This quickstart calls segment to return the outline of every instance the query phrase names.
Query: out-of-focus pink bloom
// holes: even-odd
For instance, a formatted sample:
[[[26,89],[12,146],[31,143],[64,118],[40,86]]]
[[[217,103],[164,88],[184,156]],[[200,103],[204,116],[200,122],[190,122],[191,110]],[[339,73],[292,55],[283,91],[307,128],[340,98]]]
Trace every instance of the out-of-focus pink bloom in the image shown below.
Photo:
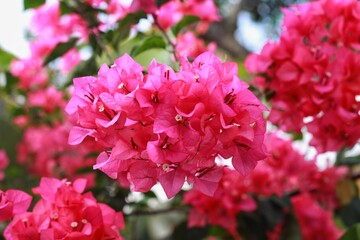
[[[291,201],[293,205],[295,213],[300,225],[302,237],[304,240],[323,239],[335,240],[339,238],[342,234],[342,232],[336,225],[333,221],[333,217],[331,212],[324,209],[308,194],[302,194],[292,198]]]
[[[53,86],[49,86],[48,88],[44,89],[40,89],[36,91],[33,91],[28,94],[28,98],[27,105],[30,107],[40,107],[48,113],[54,112],[55,109],[63,109],[65,105],[66,105],[64,100],[63,99],[63,93],[59,91]]]
[[[337,151],[344,147],[350,147],[357,143],[360,136],[360,102],[356,99],[359,93],[360,79],[359,69],[360,57],[359,52],[353,49],[360,49],[358,41],[360,34],[358,23],[358,9],[360,9],[360,3],[355,1],[320,0],[292,6],[291,10],[284,8],[283,32],[278,42],[266,44],[260,54],[252,54],[246,60],[245,65],[249,72],[259,74],[253,81],[266,95],[270,96],[270,101],[273,105],[268,119],[283,130],[300,132],[301,128],[305,126],[313,136],[311,143],[319,152]]]
[[[2,181],[3,180],[5,176],[4,171],[8,165],[9,164],[9,160],[7,155],[5,151],[5,150],[0,149],[0,181]]]
[[[187,32],[183,34],[179,34],[177,37],[176,44],[176,50],[179,56],[183,56],[188,57],[195,58],[199,55],[207,51],[214,52],[215,52],[216,47],[216,43],[212,42],[210,43],[206,46],[204,40],[197,38],[193,32]]]
[[[25,127],[29,122],[29,117],[25,115],[18,115],[20,116],[16,116],[13,120],[13,123],[19,127]]]
[[[70,178],[74,178],[78,170],[84,168],[91,166],[95,163],[95,158],[86,156],[91,153],[100,151],[99,147],[92,142],[87,141],[76,148],[67,144],[67,140],[69,135],[70,126],[66,124],[62,125],[56,124],[52,127],[46,126],[33,126],[26,129],[22,140],[18,146],[18,152],[17,161],[21,164],[26,165],[31,173],[36,175],[49,177],[54,176],[67,176]]]
[[[228,168],[224,168],[224,173],[217,189],[213,197],[208,196],[195,189],[185,193],[183,202],[191,206],[188,223],[189,227],[202,227],[208,224],[220,226],[228,230],[235,238],[237,235],[237,222],[236,218],[239,213],[245,211],[252,211],[256,209],[257,205],[254,199],[250,195],[250,186],[244,177],[237,172]]]
[[[13,217],[14,215],[19,214],[26,212],[29,207],[31,203],[32,197],[23,191],[10,189],[5,192],[4,192],[0,190],[0,222],[6,221],[7,220]]]
[[[189,15],[195,16],[199,17],[201,21],[200,24],[202,25],[200,33],[204,33],[208,30],[208,26],[211,22],[220,20],[220,16],[217,8],[213,0],[193,0],[183,1],[177,0],[169,1],[158,8],[154,0],[145,1],[143,0],[134,0],[129,8],[130,12],[135,12],[141,10],[153,14],[156,19],[161,27],[166,30],[174,25],[181,20],[184,16]]]
[[[162,28],[167,29],[172,26],[174,25],[182,19],[184,15],[183,8],[183,3],[178,0],[174,0],[176,1],[170,1],[166,3],[160,7],[157,13],[157,19]]]
[[[31,87],[40,86],[44,85],[47,81],[47,73],[43,67],[43,62],[41,59],[35,58],[29,58],[27,59],[15,60],[11,62],[10,69],[11,73],[15,76],[19,78],[19,87],[23,88],[24,89],[28,89]]]
[[[59,64],[60,64],[59,68],[62,73],[66,74],[70,72],[76,65],[80,63],[81,59],[80,57],[80,53],[75,49],[72,49],[62,56]]]
[[[156,4],[154,0],[133,0],[131,6],[130,5],[130,10],[131,12],[135,12],[141,10],[145,11],[147,13],[155,13],[157,9],[157,8]]]
[[[334,209],[338,206],[335,196],[335,185],[338,180],[345,175],[346,169],[342,167],[338,168],[330,166],[323,170],[319,169],[314,161],[305,160],[304,156],[294,149],[291,141],[282,139],[273,134],[269,134],[266,138],[266,144],[268,152],[268,156],[265,160],[260,162],[252,172],[246,176],[241,176],[235,171],[225,167],[222,178],[216,191],[212,198],[195,189],[190,190],[184,194],[184,202],[190,206],[189,220],[188,223],[189,227],[202,227],[206,225],[217,225],[222,227],[229,231],[234,237],[237,237],[237,217],[240,212],[247,211],[252,211],[256,209],[257,205],[251,196],[255,195],[260,202],[263,198],[277,196],[281,198],[285,196],[291,196],[297,217],[299,218],[301,230],[303,234],[304,239],[318,239],[322,231],[329,231],[329,236],[333,234],[329,239],[337,239],[339,232],[330,216],[330,211]],[[278,240],[283,228],[283,222],[280,222],[276,228],[271,232],[267,233],[270,239]],[[321,226],[323,221],[325,222],[325,229],[321,230]],[[329,210],[328,212],[321,208],[320,205]],[[288,209],[283,208],[284,213],[288,213]],[[312,226],[312,221],[316,221],[317,223]]]
[[[4,235],[6,239],[26,239],[31,237],[33,239],[122,239],[118,231],[124,228],[124,220],[121,212],[116,212],[108,206],[97,201],[90,192],[83,194],[86,184],[86,179],[77,179],[73,182],[68,182],[66,179],[62,180],[51,178],[42,178],[39,187],[33,190],[35,193],[40,195],[41,199],[36,204],[32,212],[21,213],[16,215],[5,230]]]

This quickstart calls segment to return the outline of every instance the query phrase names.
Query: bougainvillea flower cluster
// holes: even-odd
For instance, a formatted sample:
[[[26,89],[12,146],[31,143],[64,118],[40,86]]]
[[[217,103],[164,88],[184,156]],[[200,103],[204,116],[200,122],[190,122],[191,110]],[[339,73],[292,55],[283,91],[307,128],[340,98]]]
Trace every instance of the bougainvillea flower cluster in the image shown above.
[[[300,218],[300,224],[304,239],[317,239],[323,236],[318,224],[311,225],[306,219],[308,218],[319,223],[325,222],[327,231],[330,233],[336,233],[333,237],[337,236],[340,232],[332,220],[330,210],[335,209],[338,205],[335,193],[335,183],[345,175],[347,169],[331,167],[321,170],[316,166],[315,161],[304,160],[304,156],[297,151],[292,146],[291,141],[282,139],[273,134],[268,134],[266,140],[269,156],[258,164],[252,173],[246,176],[241,176],[238,172],[228,168],[224,169],[224,173],[219,185],[213,197],[208,196],[195,189],[189,191],[185,193],[183,202],[191,207],[189,215],[188,225],[191,227],[203,227],[206,225],[217,225],[229,231],[234,237],[238,237],[237,228],[237,217],[240,212],[248,212],[257,209],[257,204],[253,198],[254,195],[260,200],[267,197],[276,196],[281,198],[285,196],[296,196],[291,201],[293,202],[296,215]],[[270,234],[275,239],[279,239],[279,235],[275,232]],[[308,208],[305,202],[310,202]],[[281,230],[281,223],[278,229]]]
[[[360,136],[360,102],[357,98],[360,91],[360,75],[358,70],[360,66],[359,42],[360,34],[359,28],[360,12],[360,2],[353,0],[340,1],[334,0],[320,0],[293,6],[292,8],[284,10],[285,15],[282,27],[283,31],[278,42],[266,44],[262,51],[259,55],[255,54],[249,56],[245,64],[249,72],[259,74],[253,81],[269,97],[273,106],[268,119],[284,130],[300,132],[301,127],[305,126],[313,136],[310,144],[316,147],[319,152],[332,151],[337,151],[344,147],[351,147],[357,142]]]
[[[233,236],[237,236],[237,216],[239,213],[244,211],[249,212],[254,210],[257,208],[257,204],[250,194],[251,190],[250,184],[237,172],[229,168],[225,168],[223,176],[215,193],[212,197],[205,195],[200,192],[195,190],[191,190],[185,193],[183,203],[191,205],[191,210],[188,219],[188,227],[203,227],[207,225],[218,225],[229,231]]]
[[[118,231],[124,228],[124,223],[123,214],[114,210],[105,204],[99,203],[97,201],[90,192],[82,194],[87,184],[85,179],[78,179],[73,182],[69,182],[66,180],[60,180],[53,178],[42,178],[40,182],[40,186],[33,191],[41,196],[41,198],[34,207],[32,212],[25,212],[16,214],[5,230],[4,235],[7,240],[16,239],[95,239],[123,239]]]
[[[90,156],[93,153],[97,153],[101,151],[101,148],[97,147],[92,141],[87,141],[76,147],[72,146],[67,143],[71,126],[64,124],[62,125],[58,124],[51,127],[43,125],[41,126],[32,126],[26,129],[22,140],[18,145],[18,153],[17,160],[19,163],[28,167],[29,172],[35,175],[43,177],[54,177],[69,176],[69,178],[73,178],[75,176],[79,176],[78,170],[83,168],[90,167],[95,163],[95,158]],[[86,175],[89,179],[93,179],[93,172]]]
[[[152,60],[145,75],[144,69],[129,56],[125,55],[116,60],[113,66],[102,65],[97,77],[83,77],[74,79],[74,95],[65,109],[75,120],[75,127],[70,131],[69,144],[80,144],[88,135],[106,149],[99,155],[95,169],[100,169],[112,178],[117,179],[123,184],[131,184],[134,191],[148,191],[159,180],[168,197],[172,197],[181,189],[185,180],[206,194],[213,195],[222,174],[222,168],[215,163],[215,157],[232,158],[232,163],[236,170],[245,176],[254,168],[258,161],[265,158],[263,139],[266,128],[262,112],[266,109],[261,103],[248,89],[248,85],[237,77],[237,63],[223,63],[212,53],[206,52],[198,57],[191,63],[183,59],[180,71],[176,73],[172,68]]]

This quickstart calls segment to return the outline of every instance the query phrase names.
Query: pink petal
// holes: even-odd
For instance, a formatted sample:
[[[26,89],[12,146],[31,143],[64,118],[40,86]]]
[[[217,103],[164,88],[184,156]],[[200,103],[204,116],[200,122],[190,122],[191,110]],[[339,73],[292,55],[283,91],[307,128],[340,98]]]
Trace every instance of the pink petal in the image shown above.
[[[63,183],[63,182],[57,179],[53,178],[49,178],[43,177],[42,179],[41,177],[39,188],[39,193],[43,199],[48,201],[53,202],[55,201],[55,197],[58,189]]]
[[[71,145],[77,145],[81,143],[85,138],[86,137],[95,133],[97,131],[93,129],[85,129],[80,127],[76,127],[76,126],[72,128],[69,135],[68,143]]]
[[[176,195],[181,189],[184,183],[185,177],[186,175],[184,171],[178,168],[178,169],[160,175],[159,180],[166,194],[166,195],[169,199]]]
[[[6,193],[8,200],[13,202],[13,213],[16,214],[26,212],[30,205],[32,200],[32,196],[22,191],[18,190],[8,190]]]

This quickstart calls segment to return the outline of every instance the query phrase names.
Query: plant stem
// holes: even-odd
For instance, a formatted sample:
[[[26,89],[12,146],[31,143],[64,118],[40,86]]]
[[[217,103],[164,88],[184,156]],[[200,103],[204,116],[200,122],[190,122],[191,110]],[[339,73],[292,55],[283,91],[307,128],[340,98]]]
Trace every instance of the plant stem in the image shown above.
[[[175,61],[178,62],[179,62],[179,59],[176,53],[176,47],[174,43],[173,43],[165,30],[159,23],[157,19],[157,17],[154,13],[152,16],[153,16],[155,25],[157,26],[165,38],[168,43],[172,48],[172,53],[174,56]]]

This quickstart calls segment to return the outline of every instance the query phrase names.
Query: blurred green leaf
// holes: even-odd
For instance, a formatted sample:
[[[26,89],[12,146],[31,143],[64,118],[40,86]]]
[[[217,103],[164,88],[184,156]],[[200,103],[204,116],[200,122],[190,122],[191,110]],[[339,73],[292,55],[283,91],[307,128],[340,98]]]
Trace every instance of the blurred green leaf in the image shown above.
[[[282,231],[280,236],[280,240],[302,240],[301,229],[299,224],[293,211],[291,211],[291,212],[287,214],[283,221],[284,225],[282,227]]]
[[[9,66],[12,60],[16,58],[14,55],[6,51],[1,48],[0,49],[0,72],[5,71],[9,69]]]
[[[358,156],[347,157],[343,158],[341,164],[344,165],[349,165],[347,166],[355,165],[360,163],[360,155],[356,155]]]
[[[166,47],[166,43],[162,37],[160,36],[150,36],[143,41],[140,46],[134,48],[134,49],[131,54],[134,57],[140,54],[141,53],[146,51],[150,49],[157,49],[155,48],[165,49]]]
[[[338,214],[341,218],[344,224],[348,227],[352,226],[352,225],[357,223],[360,222],[360,200],[358,197],[354,197],[352,201],[347,205],[342,207],[338,210]]]
[[[286,204],[282,199],[280,199],[276,196],[272,196],[270,197],[262,200],[258,202],[258,207],[260,211],[264,216],[266,222],[270,229],[274,229],[280,222],[280,221],[284,219],[285,215],[283,209]]]
[[[5,72],[6,82],[6,84],[5,89],[7,93],[11,93],[12,90],[14,90],[14,87],[18,82],[19,81],[18,78],[14,77],[10,72]]]
[[[184,16],[181,21],[179,21],[176,25],[171,28],[172,33],[176,36],[177,36],[182,29],[186,26],[190,25],[190,24],[198,22],[200,19],[200,18],[196,16],[186,15],[188,16]]]
[[[155,3],[158,8],[159,8],[164,4],[170,1],[168,0],[155,0]]]
[[[32,8],[35,8],[40,6],[44,4],[45,4],[46,0],[24,0],[24,10]]]
[[[58,44],[46,58],[44,61],[44,65],[46,65],[57,58],[62,56],[67,52],[73,48],[74,48],[78,40],[77,38],[71,38],[69,41],[64,43],[64,42]]]
[[[176,240],[191,239],[206,239],[204,238],[208,235],[209,227],[197,227],[189,228],[186,221],[183,221],[183,222],[176,226],[176,227],[173,232],[173,234],[170,239]]]
[[[62,88],[65,88],[72,84],[73,80],[73,78],[96,75],[99,69],[94,56],[89,59],[80,63],[80,64],[76,66],[73,70],[68,76]]]
[[[74,12],[74,10],[71,6],[70,7],[68,3],[64,1],[60,1],[60,9],[61,15],[69,14]]]
[[[243,61],[239,61],[237,62],[238,64],[238,75],[241,80],[248,82],[250,82],[251,78],[249,77],[251,77],[247,71],[244,66],[244,62]]]
[[[112,44],[115,49],[118,49],[119,43],[121,41],[127,38],[128,37],[130,32],[131,26],[137,24],[141,18],[146,18],[146,14],[143,12],[138,12],[130,14],[129,14],[124,18],[118,22],[118,26],[117,27],[113,32],[109,31],[108,35],[110,35],[111,36],[106,38],[110,40]]]
[[[157,62],[168,65],[173,68],[177,67],[175,66],[171,66],[173,65],[173,61],[171,59],[171,55],[167,50],[163,49],[150,49],[148,50],[143,52],[135,57],[134,56],[134,60],[138,62],[140,65],[144,66],[148,66],[153,59],[156,59]]]
[[[360,223],[359,223],[355,225],[354,225],[346,231],[342,237],[341,236],[340,240],[360,240]]]

